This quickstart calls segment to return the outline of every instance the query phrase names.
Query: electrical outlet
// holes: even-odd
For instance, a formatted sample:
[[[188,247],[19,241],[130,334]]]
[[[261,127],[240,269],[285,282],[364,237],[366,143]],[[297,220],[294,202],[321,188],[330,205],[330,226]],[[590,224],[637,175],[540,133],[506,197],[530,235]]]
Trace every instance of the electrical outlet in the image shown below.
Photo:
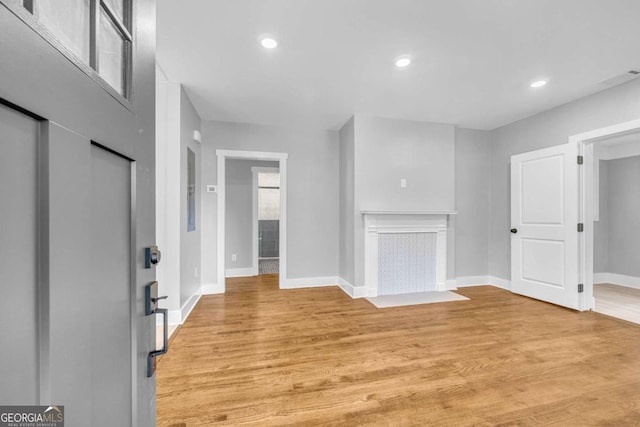
[[[236,254],[232,254],[231,259],[233,262],[237,261],[237,256]]]

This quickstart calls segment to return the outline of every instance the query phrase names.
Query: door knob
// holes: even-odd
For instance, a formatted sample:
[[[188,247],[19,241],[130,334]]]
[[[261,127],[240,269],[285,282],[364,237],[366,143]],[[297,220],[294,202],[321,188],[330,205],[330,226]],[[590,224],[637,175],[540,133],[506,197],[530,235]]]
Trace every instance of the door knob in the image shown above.
[[[519,231],[515,228],[512,228],[510,231],[511,233],[515,234]]]

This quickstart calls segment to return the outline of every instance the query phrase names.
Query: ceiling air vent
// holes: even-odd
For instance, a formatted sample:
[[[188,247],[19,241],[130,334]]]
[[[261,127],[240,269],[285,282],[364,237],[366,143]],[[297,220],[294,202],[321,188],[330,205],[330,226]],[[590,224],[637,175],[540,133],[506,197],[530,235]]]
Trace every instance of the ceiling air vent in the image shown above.
[[[614,86],[622,84],[640,77],[640,69],[634,69],[618,75],[609,78],[600,82],[601,85],[608,86]]]

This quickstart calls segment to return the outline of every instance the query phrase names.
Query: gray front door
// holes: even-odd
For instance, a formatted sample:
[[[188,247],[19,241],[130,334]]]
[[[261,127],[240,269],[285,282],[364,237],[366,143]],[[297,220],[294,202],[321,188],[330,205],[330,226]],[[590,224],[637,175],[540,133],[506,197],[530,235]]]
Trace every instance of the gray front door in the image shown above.
[[[0,105],[0,224],[2,231],[0,242],[0,319],[3,325],[0,370],[3,380],[0,390],[0,404],[33,405],[64,405],[66,426],[134,426],[136,404],[133,383],[137,375],[145,375],[136,366],[136,338],[137,334],[132,239],[136,224],[132,210],[133,161],[54,123],[36,120]]]

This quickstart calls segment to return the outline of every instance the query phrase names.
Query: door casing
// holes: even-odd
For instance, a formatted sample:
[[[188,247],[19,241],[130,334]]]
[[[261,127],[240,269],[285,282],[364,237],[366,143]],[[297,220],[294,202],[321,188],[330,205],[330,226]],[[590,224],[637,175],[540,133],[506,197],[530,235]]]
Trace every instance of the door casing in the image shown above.
[[[595,306],[595,301],[593,296],[594,254],[594,224],[596,200],[593,189],[595,184],[595,159],[593,149],[593,145],[608,138],[640,131],[640,118],[614,125],[596,129],[569,137],[568,143],[577,145],[578,151],[584,160],[583,167],[579,169],[579,216],[580,222],[584,223],[584,232],[579,235],[579,281],[584,284],[584,291],[580,296],[579,306],[581,311],[592,310]]]
[[[280,263],[279,270],[279,288],[285,288],[287,281],[286,275],[287,255],[286,247],[287,235],[287,165],[288,153],[230,150],[216,150],[217,160],[217,181],[218,185],[217,200],[217,279],[216,288],[224,293],[226,288],[226,276],[225,272],[226,248],[225,232],[226,218],[226,204],[225,200],[226,186],[226,159],[238,159],[268,161],[278,161],[280,177],[280,213],[279,246]]]

